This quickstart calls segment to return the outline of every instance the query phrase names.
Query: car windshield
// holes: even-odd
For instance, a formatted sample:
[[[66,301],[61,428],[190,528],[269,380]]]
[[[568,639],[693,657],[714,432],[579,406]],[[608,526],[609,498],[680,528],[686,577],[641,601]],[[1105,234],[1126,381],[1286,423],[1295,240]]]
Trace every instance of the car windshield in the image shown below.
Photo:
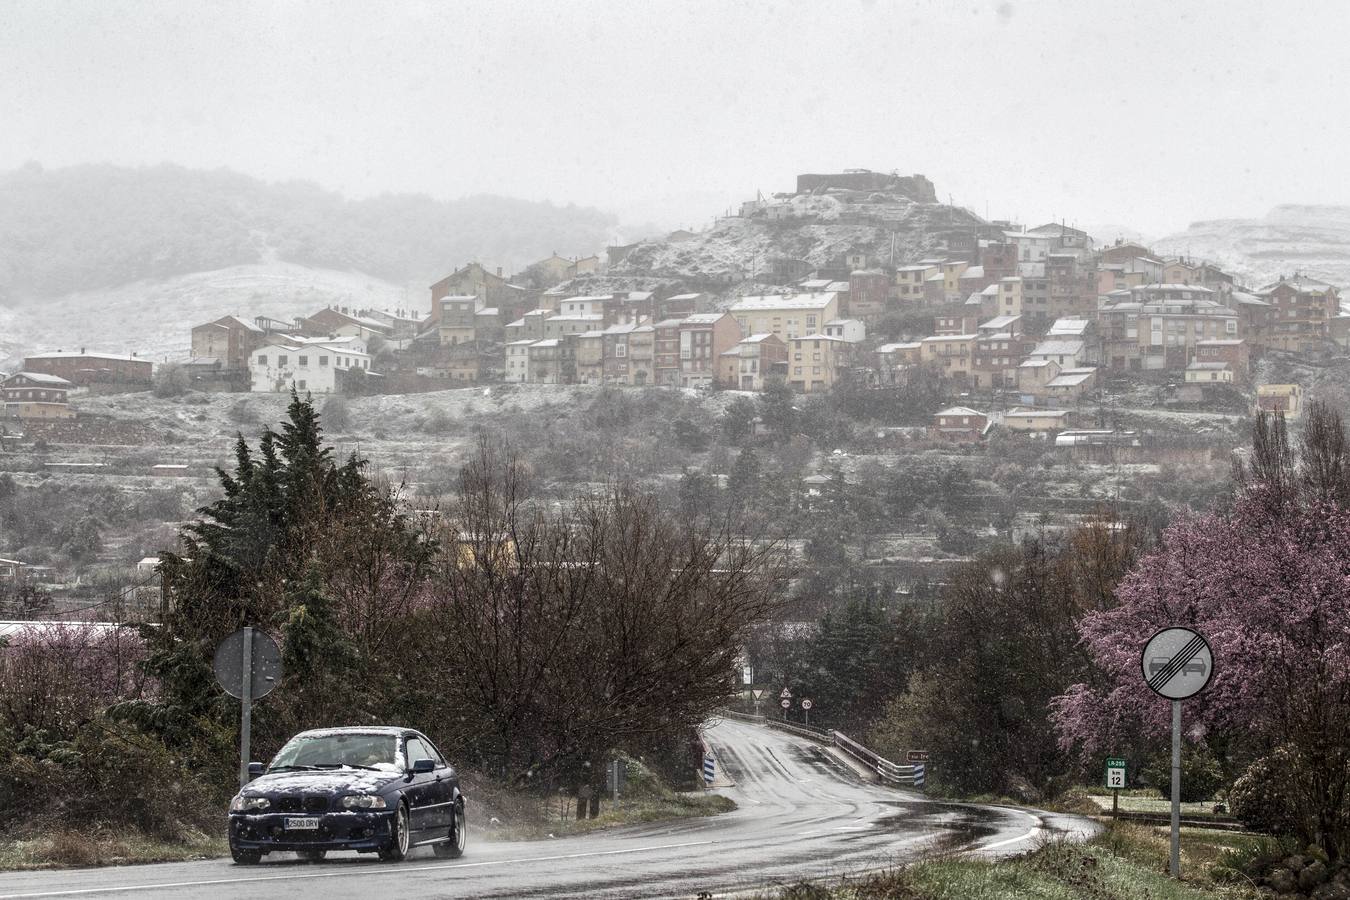
[[[287,768],[327,768],[337,766],[364,767],[392,771],[398,771],[397,740],[394,735],[361,733],[339,733],[296,737],[288,742],[274,758],[269,766],[271,770]]]

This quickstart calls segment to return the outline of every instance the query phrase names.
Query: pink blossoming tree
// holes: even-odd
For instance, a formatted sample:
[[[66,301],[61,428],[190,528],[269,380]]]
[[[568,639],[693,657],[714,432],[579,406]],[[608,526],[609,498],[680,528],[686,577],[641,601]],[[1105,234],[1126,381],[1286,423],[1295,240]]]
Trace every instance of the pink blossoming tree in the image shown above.
[[[1062,747],[1089,758],[1153,735],[1161,742],[1169,727],[1169,704],[1144,685],[1139,663],[1142,645],[1158,628],[1187,624],[1207,637],[1214,651],[1215,673],[1207,691],[1184,704],[1191,735],[1220,735],[1264,755],[1280,747],[1295,763],[1282,769],[1296,809],[1290,811],[1302,838],[1319,843],[1334,857],[1350,850],[1350,507],[1346,442],[1339,417],[1320,407],[1312,408],[1297,455],[1288,446],[1281,421],[1258,420],[1251,465],[1238,469],[1239,487],[1231,510],[1181,519],[1167,530],[1160,549],[1140,561],[1118,587],[1119,607],[1086,615],[1078,629],[1103,677],[1095,684],[1076,684],[1054,701],[1053,719]]]

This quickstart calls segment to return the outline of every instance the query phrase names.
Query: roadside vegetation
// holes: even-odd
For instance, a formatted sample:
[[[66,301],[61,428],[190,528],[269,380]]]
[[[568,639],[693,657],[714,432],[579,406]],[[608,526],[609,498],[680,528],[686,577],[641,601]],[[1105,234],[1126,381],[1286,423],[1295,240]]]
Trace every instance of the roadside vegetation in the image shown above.
[[[848,880],[840,884],[798,884],[778,893],[775,900],[1005,900],[1009,898],[1035,898],[1039,900],[1117,900],[1252,900],[1260,896],[1254,885],[1232,869],[1228,863],[1260,854],[1266,845],[1259,837],[1185,829],[1182,838],[1183,881],[1167,876],[1168,842],[1164,829],[1117,824],[1085,845],[1051,842],[1023,857],[993,862],[958,855],[922,862],[886,873]]]
[[[1320,854],[1332,870],[1350,853],[1350,665],[1341,637],[1350,626],[1350,450],[1341,418],[1326,406],[1313,402],[1294,437],[1280,418],[1258,417],[1228,495],[1209,511],[1181,514],[1168,523],[1107,516],[1064,534],[1039,536],[983,553],[955,570],[930,603],[914,600],[895,611],[893,597],[846,582],[843,600],[798,639],[766,631],[750,646],[759,680],[813,699],[812,722],[860,737],[894,760],[910,749],[929,750],[928,791],[947,796],[1005,796],[1020,802],[1091,811],[1081,787],[1099,780],[1105,756],[1127,757],[1131,787],[1162,800],[1169,790],[1169,705],[1142,687],[1138,651],[1152,633],[1168,624],[1191,623],[1209,638],[1218,663],[1208,690],[1185,705],[1183,800]]]
[[[616,821],[717,812],[717,803],[680,797],[663,786],[692,787],[701,750],[695,730],[731,689],[736,657],[752,626],[775,611],[785,574],[771,540],[749,541],[731,517],[689,519],[629,484],[616,483],[561,501],[537,499],[520,460],[485,439],[461,473],[457,492],[444,507],[412,516],[397,490],[368,474],[361,458],[337,459],[322,438],[318,413],[296,396],[280,430],[264,429],[256,445],[239,438],[232,471],[220,471],[221,494],[182,529],[179,544],[159,554],[168,615],[135,634],[46,626],[20,632],[0,654],[0,839],[28,849],[12,853],[103,860],[135,857],[98,844],[100,829],[124,831],[130,844],[157,843],[155,854],[195,853],[222,830],[225,806],[236,787],[238,705],[215,685],[210,660],[221,638],[247,623],[270,630],[283,647],[284,677],[277,689],[253,708],[253,756],[267,760],[297,730],[336,724],[411,724],[426,732],[455,763],[510,791],[572,803],[574,818],[599,818],[606,761],[619,752],[639,762],[646,786]],[[73,829],[91,837],[79,852],[63,850]]]

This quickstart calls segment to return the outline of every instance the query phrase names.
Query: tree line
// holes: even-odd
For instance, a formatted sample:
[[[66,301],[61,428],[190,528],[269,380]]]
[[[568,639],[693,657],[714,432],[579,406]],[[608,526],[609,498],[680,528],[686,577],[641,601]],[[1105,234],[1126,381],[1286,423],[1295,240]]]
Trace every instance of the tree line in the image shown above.
[[[891,585],[854,584],[814,626],[760,628],[749,649],[761,681],[813,698],[812,722],[862,736],[893,759],[910,749],[929,749],[937,790],[961,795],[1005,794],[1032,802],[1096,780],[1105,756],[1127,756],[1136,782],[1168,790],[1169,704],[1144,687],[1139,666],[1141,647],[1154,632],[1168,625],[1191,625],[1207,637],[1215,652],[1215,677],[1206,691],[1184,705],[1187,722],[1183,780],[1189,799],[1209,799],[1217,791],[1243,822],[1320,846],[1334,860],[1350,850],[1350,525],[1350,445],[1340,415],[1316,402],[1309,407],[1296,440],[1281,417],[1256,416],[1251,449],[1238,458],[1230,495],[1211,512],[1183,514],[1163,528],[1157,521],[1121,522],[1109,516],[1068,533],[996,548],[957,568],[932,602],[898,598]]]
[[[456,763],[526,789],[573,791],[602,784],[605,758],[617,750],[644,758],[657,769],[687,776],[694,768],[687,749],[695,730],[732,689],[737,655],[753,625],[771,616],[782,594],[784,574],[772,542],[747,540],[734,519],[692,521],[628,484],[558,502],[534,495],[526,467],[511,452],[483,439],[461,473],[457,493],[442,509],[412,510],[356,456],[337,460],[323,441],[319,415],[307,399],[294,396],[280,430],[264,429],[256,445],[239,437],[232,471],[220,471],[221,496],[183,529],[179,547],[161,553],[162,582],[170,607],[164,622],[142,630],[140,651],[126,657],[119,678],[91,678],[74,714],[56,714],[69,703],[46,692],[80,693],[68,677],[47,688],[28,677],[34,667],[63,663],[74,673],[104,656],[63,654],[64,641],[24,640],[0,652],[0,697],[27,698],[6,716],[0,703],[0,796],[54,796],[53,808],[91,810],[57,795],[106,762],[93,748],[113,734],[127,794],[138,790],[129,773],[161,767],[198,798],[186,807],[208,810],[232,792],[239,707],[215,685],[210,662],[218,642],[243,624],[264,628],[280,640],[284,679],[253,711],[255,755],[264,760],[295,732],[317,726],[403,723],[424,729]],[[132,817],[140,827],[165,829],[160,810]],[[135,807],[129,800],[92,814],[105,820]]]

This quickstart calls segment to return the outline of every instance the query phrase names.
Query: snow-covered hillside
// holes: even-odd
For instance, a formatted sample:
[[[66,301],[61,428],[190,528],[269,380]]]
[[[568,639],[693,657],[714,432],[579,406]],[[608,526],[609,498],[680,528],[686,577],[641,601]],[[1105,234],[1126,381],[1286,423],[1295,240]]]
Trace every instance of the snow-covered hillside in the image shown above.
[[[186,357],[190,347],[190,328],[228,313],[247,319],[261,314],[287,321],[333,304],[356,307],[425,309],[430,295],[359,273],[310,268],[293,264],[273,262],[196,273],[160,281],[145,281],[104,290],[82,292],[0,308],[0,366],[28,353],[85,347],[91,352],[136,353],[156,361]]]
[[[751,218],[730,217],[720,220],[715,227],[680,241],[645,241],[630,251],[621,264],[610,270],[612,275],[635,275],[727,283],[767,270],[772,259],[784,257],[806,261],[814,267],[835,265],[846,252],[865,251],[874,264],[904,264],[930,254],[940,243],[943,230],[983,221],[962,208],[915,201],[901,195],[876,193],[860,198],[849,196],[847,202],[834,195],[797,195],[788,200],[782,219],[759,214]]]
[[[1153,248],[1159,254],[1182,255],[1214,262],[1236,275],[1250,286],[1259,286],[1296,271],[1324,279],[1338,285],[1350,285],[1350,206],[1280,205],[1260,219],[1223,219],[1195,222],[1185,231],[1154,241]]]

